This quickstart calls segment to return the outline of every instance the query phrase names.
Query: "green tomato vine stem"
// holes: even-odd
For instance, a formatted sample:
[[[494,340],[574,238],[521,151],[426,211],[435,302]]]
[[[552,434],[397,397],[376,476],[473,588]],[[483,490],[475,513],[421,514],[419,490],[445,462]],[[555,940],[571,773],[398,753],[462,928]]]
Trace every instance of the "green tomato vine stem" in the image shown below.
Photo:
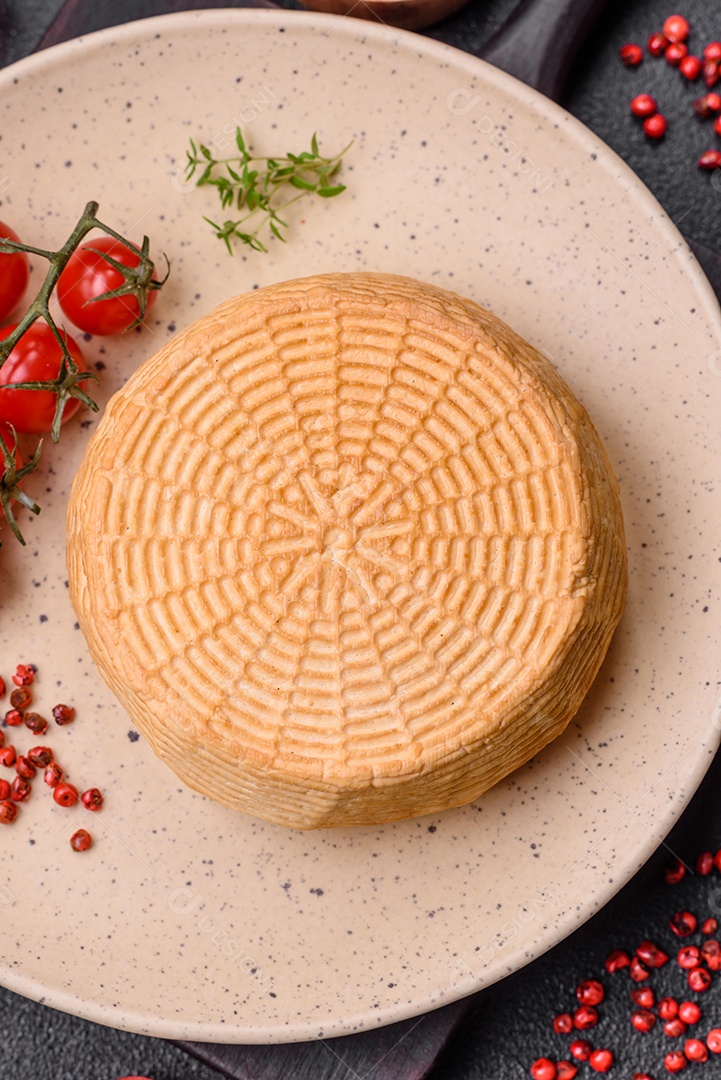
[[[165,276],[160,281],[154,278],[155,265],[149,256],[149,240],[145,235],[140,248],[98,218],[99,203],[90,200],[65,242],[58,250],[52,251],[0,238],[0,253],[22,252],[44,258],[49,264],[45,277],[35,297],[13,331],[0,342],[0,369],[23,336],[38,319],[44,319],[61,349],[61,364],[56,380],[30,381],[3,384],[2,390],[26,390],[52,392],[57,399],[51,431],[52,442],[58,442],[64,408],[69,398],[76,398],[93,411],[98,412],[98,404],[79,384],[90,379],[97,380],[97,375],[91,371],[82,371],[70,353],[64,333],[57,325],[49,309],[49,303],[62,273],[79,245],[92,230],[98,229],[120,242],[138,257],[137,267],[127,267],[104,252],[98,252],[110,265],[121,273],[124,280],[117,288],[94,298],[92,302],[127,295],[135,295],[139,306],[139,315],[128,330],[139,324],[145,316],[149,293],[162,287],[169,273],[169,264]],[[0,508],[17,538],[24,543],[12,511],[12,500],[19,501],[36,515],[41,509],[19,487],[19,482],[38,465],[42,442],[38,446],[31,460],[20,469],[16,469],[14,453],[0,436]]]

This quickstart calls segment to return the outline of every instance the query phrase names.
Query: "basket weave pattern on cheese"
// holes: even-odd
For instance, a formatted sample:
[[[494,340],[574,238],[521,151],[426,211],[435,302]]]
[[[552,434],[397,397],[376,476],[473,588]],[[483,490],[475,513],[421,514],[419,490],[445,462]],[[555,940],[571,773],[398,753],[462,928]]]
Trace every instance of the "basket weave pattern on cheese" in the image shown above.
[[[223,803],[294,827],[372,823],[426,813],[470,801],[558,734],[575,712],[598,669],[624,604],[626,581],[625,545],[616,485],[600,441],[583,409],[546,359],[486,311],[438,289],[387,275],[349,274],[302,279],[231,300],[173,340],[135,374],[111,402],[78,473],[69,507],[68,556],[72,597],[93,655],[104,677],[157,751],[186,782]]]

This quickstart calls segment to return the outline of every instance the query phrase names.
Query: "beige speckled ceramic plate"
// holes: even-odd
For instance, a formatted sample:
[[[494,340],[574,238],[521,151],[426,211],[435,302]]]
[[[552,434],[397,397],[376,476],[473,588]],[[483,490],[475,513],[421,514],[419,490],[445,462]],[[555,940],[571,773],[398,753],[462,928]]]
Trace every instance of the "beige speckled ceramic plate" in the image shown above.
[[[0,75],[0,125],[6,148],[0,215],[37,246],[66,235],[87,198],[98,198],[106,221],[138,238],[145,229],[173,262],[173,274],[149,328],[124,340],[86,342],[88,359],[101,366],[103,399],[178,328],[237,291],[320,270],[377,269],[422,277],[486,304],[549,354],[592,414],[620,477],[630,552],[630,602],[606,663],[582,712],[563,737],[475,805],[439,816],[378,828],[298,834],[228,811],[187,790],[151,754],[94,671],[65,592],[63,520],[68,488],[94,420],[70,426],[34,485],[44,513],[25,524],[27,549],[8,542],[0,555],[0,658],[6,678],[17,659],[37,662],[39,711],[65,698],[79,706],[76,723],[47,736],[74,781],[106,789],[106,808],[96,816],[56,807],[40,784],[12,829],[2,829],[3,983],[17,991],[101,1022],[163,1036],[232,1041],[281,1041],[339,1034],[390,1022],[452,1000],[499,979],[558,941],[609,899],[655,849],[698,784],[719,738],[719,585],[721,325],[717,303],[678,233],[645,189],[610,151],[563,111],[503,74],[441,44],[348,19],[290,13],[229,11],[178,15],[105,32],[24,61]],[[292,224],[293,241],[264,255],[228,257],[201,219],[215,210],[210,191],[188,191],[181,179],[187,138],[227,141],[239,121],[258,151],[294,149],[317,129],[322,146],[334,151],[353,136],[344,197],[304,209]],[[96,846],[84,856],[72,853],[66,840],[81,823],[93,829]],[[23,728],[15,742],[24,750],[36,741]]]

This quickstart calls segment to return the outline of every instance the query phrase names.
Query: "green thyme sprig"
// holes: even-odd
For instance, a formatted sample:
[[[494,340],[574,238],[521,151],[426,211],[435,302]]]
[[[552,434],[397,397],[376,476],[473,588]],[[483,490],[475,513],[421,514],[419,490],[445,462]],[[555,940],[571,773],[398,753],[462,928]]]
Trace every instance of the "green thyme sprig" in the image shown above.
[[[308,195],[330,198],[341,194],[347,186],[334,180],[341,168],[342,160],[352,142],[334,157],[324,157],[320,152],[316,134],[312,136],[310,150],[297,154],[288,153],[281,157],[264,157],[253,155],[244,141],[241,129],[236,128],[237,156],[230,158],[216,158],[208,147],[190,140],[190,148],[187,152],[186,177],[189,181],[197,175],[196,186],[215,186],[223,211],[231,208],[245,212],[236,220],[229,219],[219,223],[204,217],[232,255],[231,239],[235,239],[257,251],[267,252],[266,247],[259,235],[266,228],[280,241],[287,242],[282,232],[290,227],[282,214],[293,204]],[[296,189],[299,193],[287,198],[288,188]]]
[[[135,295],[139,306],[139,314],[132,326],[139,324],[146,313],[149,293],[162,287],[167,279],[169,268],[162,280],[154,278],[155,266],[149,255],[149,240],[145,236],[140,248],[97,218],[98,202],[90,201],[65,242],[58,250],[48,250],[0,238],[0,253],[25,252],[48,260],[48,270],[36,296],[13,331],[0,342],[0,369],[28,329],[39,319],[43,319],[54,335],[62,354],[59,372],[55,379],[4,384],[3,389],[50,391],[57,399],[51,433],[52,441],[58,441],[64,408],[70,398],[76,398],[97,413],[98,405],[80,385],[90,379],[97,380],[96,372],[81,370],[69,350],[65,334],[57,325],[49,309],[49,303],[62,273],[74,252],[90,231],[98,229],[121,242],[139,258],[136,267],[127,267],[104,252],[96,252],[123,275],[123,282],[115,289],[93,298],[93,302],[118,296]],[[12,511],[12,500],[19,501],[37,514],[41,509],[19,489],[19,482],[38,465],[42,442],[38,446],[31,460],[19,470],[15,468],[14,448],[10,449],[0,435],[0,508],[17,538],[24,543]]]

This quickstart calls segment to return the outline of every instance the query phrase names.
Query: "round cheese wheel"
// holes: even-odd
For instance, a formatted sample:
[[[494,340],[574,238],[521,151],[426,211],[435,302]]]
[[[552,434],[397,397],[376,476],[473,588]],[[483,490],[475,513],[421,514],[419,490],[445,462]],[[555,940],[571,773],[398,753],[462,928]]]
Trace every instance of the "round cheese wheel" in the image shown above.
[[[321,275],[275,285],[228,301],[163,346],[111,400],[76,475],[68,511],[69,591],[89,648],[104,678],[154,749],[189,786],[230,807],[294,828],[372,824],[432,813],[469,802],[540,750],[569,724],[597,672],[623,608],[626,590],[626,550],[616,480],[590,418],[548,360],[489,312],[448,292],[406,278],[370,273]]]

